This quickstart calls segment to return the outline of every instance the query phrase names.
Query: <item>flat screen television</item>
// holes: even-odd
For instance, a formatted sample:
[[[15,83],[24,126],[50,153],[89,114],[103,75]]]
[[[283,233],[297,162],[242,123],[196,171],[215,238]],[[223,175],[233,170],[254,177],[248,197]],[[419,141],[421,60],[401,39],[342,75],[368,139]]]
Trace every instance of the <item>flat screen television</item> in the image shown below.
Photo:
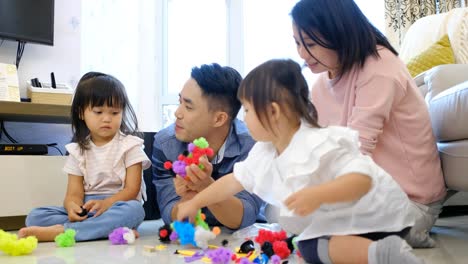
[[[0,0],[0,39],[7,39],[24,42],[45,44],[53,46],[54,41],[54,0]]]

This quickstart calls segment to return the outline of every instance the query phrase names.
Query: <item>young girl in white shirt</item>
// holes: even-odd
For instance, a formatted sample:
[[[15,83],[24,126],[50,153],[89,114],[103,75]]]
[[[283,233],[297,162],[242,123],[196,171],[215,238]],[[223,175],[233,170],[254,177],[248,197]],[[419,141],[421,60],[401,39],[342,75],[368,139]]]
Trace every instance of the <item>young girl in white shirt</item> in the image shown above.
[[[111,75],[95,72],[89,72],[82,77],[77,86],[71,108],[72,129],[74,134],[71,144],[65,145],[69,154],[63,170],[68,174],[68,185],[63,207],[56,206],[36,208],[31,211],[26,220],[26,228],[22,228],[18,233],[19,237],[36,236],[39,241],[53,241],[56,236],[68,229],[76,230],[75,241],[81,241],[105,238],[116,228],[121,227],[136,229],[144,219],[145,215],[142,203],[142,199],[144,195],[144,183],[142,179],[142,171],[152,165],[143,150],[143,140],[138,137],[138,128],[136,116],[130,104],[122,83]]]
[[[307,262],[320,263],[423,263],[411,253],[411,249],[402,238],[414,223],[414,211],[407,196],[389,174],[373,162],[371,158],[360,153],[357,132],[345,127],[334,127],[320,128],[317,122],[317,114],[315,108],[309,99],[309,92],[306,81],[302,75],[300,66],[292,60],[271,60],[259,66],[249,73],[241,84],[238,94],[245,111],[244,119],[253,138],[257,141],[246,160],[235,164],[233,173],[222,178],[187,202],[180,204],[178,210],[178,220],[193,219],[198,209],[221,201],[244,189],[257,195],[265,201],[279,208],[279,222],[286,231],[297,235],[298,249]]]

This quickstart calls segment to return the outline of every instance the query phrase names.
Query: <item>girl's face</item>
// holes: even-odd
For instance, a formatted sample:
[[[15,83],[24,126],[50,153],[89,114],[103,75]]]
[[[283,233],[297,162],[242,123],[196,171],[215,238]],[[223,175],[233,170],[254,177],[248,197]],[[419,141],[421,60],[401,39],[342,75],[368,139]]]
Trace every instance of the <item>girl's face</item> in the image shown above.
[[[302,59],[304,59],[306,66],[315,74],[324,72],[328,70],[330,78],[337,77],[339,64],[338,59],[338,55],[336,51],[323,47],[319,45],[307,36],[305,32],[301,32],[304,39],[304,44],[302,43],[299,30],[293,22],[293,35],[296,45],[298,53]]]
[[[112,140],[115,135],[119,130],[121,125],[122,119],[123,109],[116,107],[110,107],[106,105],[102,105],[104,106],[87,107],[84,112],[82,119],[90,131],[91,139],[93,143],[99,146],[104,144]]]
[[[253,139],[257,141],[272,141],[272,136],[270,132],[262,125],[253,107],[248,101],[242,100],[241,100],[243,108],[244,108],[244,120],[246,124]]]

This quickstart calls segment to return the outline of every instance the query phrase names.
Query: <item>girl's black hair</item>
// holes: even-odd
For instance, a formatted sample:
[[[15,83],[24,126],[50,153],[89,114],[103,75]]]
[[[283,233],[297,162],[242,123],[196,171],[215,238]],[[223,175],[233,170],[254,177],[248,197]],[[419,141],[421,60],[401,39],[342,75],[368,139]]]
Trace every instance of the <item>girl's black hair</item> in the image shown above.
[[[73,137],[72,142],[77,142],[82,151],[88,149],[89,145],[89,136],[90,132],[85,123],[81,118],[88,107],[98,107],[106,105],[110,107],[115,107],[123,109],[120,131],[127,135],[134,135],[141,136],[138,130],[138,124],[136,116],[127,96],[124,85],[117,79],[110,75],[98,72],[88,72],[82,76],[76,88],[71,108],[71,113]]]
[[[240,100],[246,100],[252,105],[262,125],[272,130],[272,125],[267,113],[268,106],[275,101],[281,106],[286,106],[287,112],[296,115],[291,118],[305,119],[312,127],[319,127],[316,108],[309,99],[309,89],[306,80],[302,74],[300,65],[296,62],[290,59],[273,59],[262,64],[253,69],[244,79],[241,83],[237,96]]]
[[[392,46],[387,39],[376,27],[372,25],[353,0],[300,0],[292,9],[291,14],[294,24],[297,28],[300,36],[300,41],[307,50],[312,57],[312,55],[305,44],[303,33],[317,44],[323,47],[337,51],[340,66],[337,77],[340,78],[349,71],[357,64],[363,68],[366,58],[371,55],[379,57],[377,45],[381,45],[388,49],[398,57],[397,51]]]

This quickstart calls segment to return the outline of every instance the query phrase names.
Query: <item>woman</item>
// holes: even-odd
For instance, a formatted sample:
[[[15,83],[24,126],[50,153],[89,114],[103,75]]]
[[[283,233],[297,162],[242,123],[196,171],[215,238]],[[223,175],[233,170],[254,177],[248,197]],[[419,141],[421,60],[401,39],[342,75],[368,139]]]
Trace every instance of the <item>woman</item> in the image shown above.
[[[317,109],[320,126],[340,125],[349,127],[359,132],[362,152],[372,157],[374,161],[393,176],[419,210],[419,216],[415,225],[406,238],[413,247],[434,247],[435,243],[430,237],[428,232],[432,227],[440,212],[446,192],[439,158],[427,108],[423,98],[403,63],[384,35],[370,23],[353,1],[345,0],[301,0],[294,6],[291,13],[293,21],[293,33],[298,52],[304,63],[312,72],[320,75],[316,82],[312,87],[312,100]]]

